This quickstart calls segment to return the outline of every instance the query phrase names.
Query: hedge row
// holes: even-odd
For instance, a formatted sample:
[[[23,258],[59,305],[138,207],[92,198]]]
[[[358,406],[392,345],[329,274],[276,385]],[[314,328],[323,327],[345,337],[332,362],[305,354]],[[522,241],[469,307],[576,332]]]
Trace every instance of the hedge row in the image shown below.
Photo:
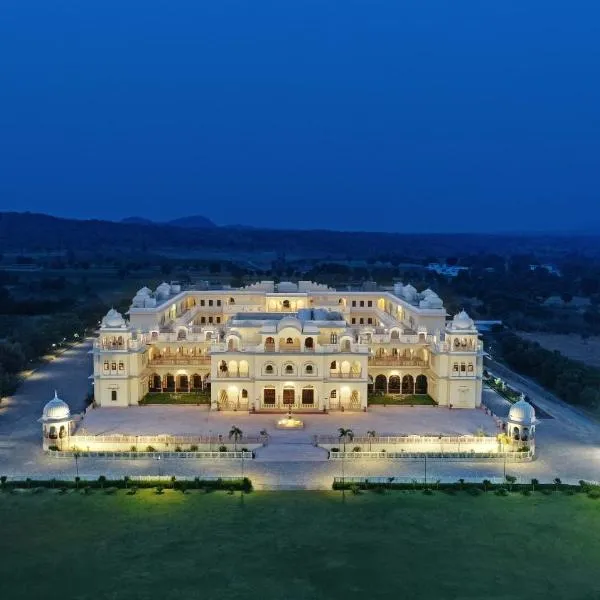
[[[144,480],[132,480],[128,478],[115,479],[99,478],[94,480],[78,479],[66,480],[62,479],[36,480],[2,481],[0,490],[5,491],[16,489],[38,488],[77,489],[85,488],[100,489],[122,489],[139,488],[150,489],[154,488],[191,489],[241,491],[250,492],[253,488],[251,480],[247,477],[230,480],[216,479],[206,480],[197,477],[193,480],[177,480],[174,476],[169,480],[160,479]]]

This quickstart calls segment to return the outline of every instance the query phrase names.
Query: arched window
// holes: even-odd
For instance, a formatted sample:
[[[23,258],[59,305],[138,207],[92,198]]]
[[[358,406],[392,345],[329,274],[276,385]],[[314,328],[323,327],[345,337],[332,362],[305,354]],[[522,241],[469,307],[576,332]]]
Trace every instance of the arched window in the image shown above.
[[[305,340],[305,348],[308,349],[313,349],[314,347],[314,341],[312,337],[307,337]]]
[[[313,374],[314,370],[313,366],[309,364],[309,365],[306,366],[305,370],[306,374],[311,375]]]
[[[270,364],[265,366],[265,373],[270,374],[271,374],[274,372],[274,368],[272,364],[271,366]]]
[[[337,344],[338,340],[338,335],[335,333],[331,333],[330,338],[330,343],[333,344]]]
[[[288,374],[293,374],[294,370],[293,365],[289,364],[285,366],[285,373]]]
[[[335,389],[330,391],[330,398],[332,399],[336,399],[337,397],[337,389],[336,391]]]
[[[333,370],[337,369],[337,360],[336,362],[335,360],[330,363],[330,369]]]
[[[109,363],[110,362],[106,361],[104,363],[104,370],[108,371],[110,367]]]
[[[124,362],[120,361],[118,367],[119,371],[123,371],[124,369]]]
[[[289,337],[286,340],[286,344],[293,344],[293,338]]]
[[[235,299],[232,297],[230,297],[229,300],[229,304],[231,305],[235,304]]]
[[[473,364],[471,363],[469,363],[467,369],[469,373],[472,373],[474,370]]]
[[[419,395],[423,395],[427,394],[428,390],[428,381],[426,376],[421,374],[416,377],[415,384],[415,394]]]
[[[290,301],[288,300],[283,300],[282,304],[283,306],[283,308],[288,309],[290,308]]]
[[[246,389],[242,389],[241,396],[242,399],[248,399],[248,391]]]

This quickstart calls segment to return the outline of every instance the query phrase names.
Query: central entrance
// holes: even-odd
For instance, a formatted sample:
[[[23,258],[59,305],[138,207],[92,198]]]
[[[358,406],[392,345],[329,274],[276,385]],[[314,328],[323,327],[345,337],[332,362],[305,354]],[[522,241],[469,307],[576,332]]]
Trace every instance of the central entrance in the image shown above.
[[[284,387],[283,392],[283,402],[284,406],[287,406],[294,405],[295,401],[295,390],[293,387],[287,386],[289,387]]]
[[[302,406],[307,407],[314,406],[314,389],[310,388],[304,388],[302,391],[302,399],[301,397]]]

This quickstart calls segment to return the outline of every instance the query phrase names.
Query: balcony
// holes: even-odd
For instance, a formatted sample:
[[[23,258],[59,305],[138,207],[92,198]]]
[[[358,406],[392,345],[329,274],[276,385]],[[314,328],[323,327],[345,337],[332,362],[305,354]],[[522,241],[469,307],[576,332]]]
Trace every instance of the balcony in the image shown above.
[[[427,361],[421,359],[390,356],[382,356],[380,357],[370,357],[368,360],[368,366],[375,366],[420,367],[427,367],[428,365]]]
[[[217,373],[217,378],[220,379],[241,379],[239,378],[245,379],[249,378],[249,372],[247,371],[242,372],[238,371],[220,371],[220,369]]]
[[[194,356],[192,355],[188,356],[182,355],[184,356],[166,356],[156,357],[149,361],[148,366],[159,366],[163,365],[167,366],[172,365],[179,365],[183,366],[190,365],[211,365],[211,356]]]
[[[329,374],[329,378],[340,379],[359,379],[363,378],[361,373],[356,373],[350,372],[346,373],[338,372],[330,372]]]

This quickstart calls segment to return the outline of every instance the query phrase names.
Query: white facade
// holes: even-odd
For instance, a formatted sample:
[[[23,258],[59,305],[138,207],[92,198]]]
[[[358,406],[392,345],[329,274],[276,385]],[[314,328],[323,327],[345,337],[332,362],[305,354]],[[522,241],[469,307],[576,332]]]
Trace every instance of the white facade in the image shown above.
[[[127,320],[114,310],[104,317],[94,349],[95,403],[100,406],[134,406],[149,392],[190,392],[210,389],[211,408],[223,410],[287,411],[366,410],[368,392],[382,394],[429,394],[439,405],[472,408],[481,405],[483,360],[482,345],[473,321],[463,311],[447,323],[442,301],[431,289],[420,293],[412,286],[395,285],[394,292],[340,292],[320,284],[263,281],[240,289],[204,290],[181,290],[179,286],[162,283],[154,292],[144,287],[134,297]]]

